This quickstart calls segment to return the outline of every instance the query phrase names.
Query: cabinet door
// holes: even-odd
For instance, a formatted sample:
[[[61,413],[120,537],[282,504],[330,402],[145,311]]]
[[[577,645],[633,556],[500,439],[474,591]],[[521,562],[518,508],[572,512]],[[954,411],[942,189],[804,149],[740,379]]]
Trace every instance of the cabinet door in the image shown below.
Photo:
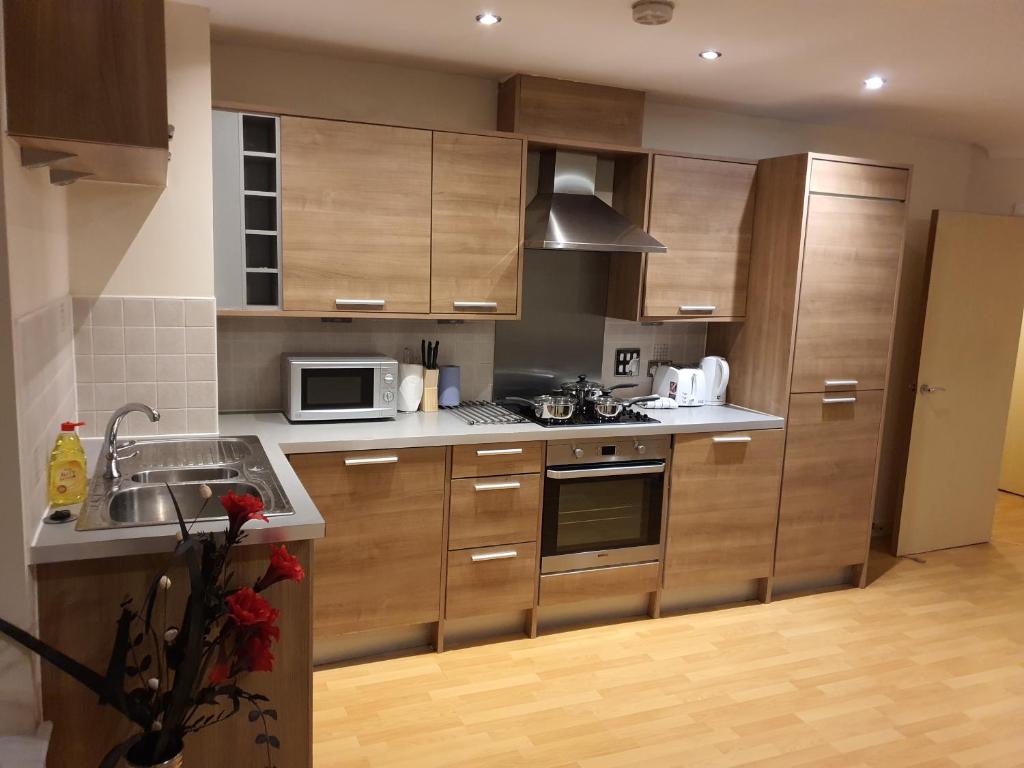
[[[446,619],[456,619],[532,608],[538,575],[537,545],[532,542],[449,552],[447,569]]]
[[[864,562],[870,534],[877,449],[882,412],[883,393],[878,390],[841,394],[796,394],[791,397],[780,507],[775,576],[787,576],[839,568]]]
[[[519,139],[434,132],[433,138],[433,170],[431,236],[431,311],[435,313],[457,312],[515,314],[518,302],[521,226],[520,220],[523,167],[523,142]]]
[[[430,275],[431,135],[429,131],[291,117],[281,119],[281,142],[284,296],[284,309],[353,312],[425,313],[429,311]]]
[[[326,522],[326,537],[314,543],[313,627],[315,640],[334,638],[348,632],[437,621],[440,613],[440,581],[443,543],[442,539],[445,448],[425,448],[390,451],[370,451],[292,455],[291,464]]]
[[[757,165],[666,156],[655,156],[650,211],[650,234],[668,247],[668,253],[647,255],[643,316],[648,317],[709,317],[742,318],[745,314],[754,202],[754,178]]]
[[[774,549],[784,446],[784,430],[712,435],[702,434],[677,437],[673,457],[665,574],[665,587],[672,588],[708,584],[722,584],[771,576]]]
[[[451,493],[448,548],[453,550],[474,547],[492,546],[536,540],[540,521],[542,479],[539,474],[529,474],[452,480]]]
[[[897,201],[811,194],[809,202],[791,392],[818,392],[835,389],[885,389],[900,260],[903,248],[906,205]]]

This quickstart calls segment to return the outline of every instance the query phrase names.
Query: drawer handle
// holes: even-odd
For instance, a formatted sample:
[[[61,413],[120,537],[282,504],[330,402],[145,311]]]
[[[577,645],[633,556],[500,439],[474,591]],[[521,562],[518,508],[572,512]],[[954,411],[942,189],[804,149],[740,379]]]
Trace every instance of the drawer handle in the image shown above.
[[[468,310],[491,311],[496,311],[498,307],[497,301],[453,301],[453,308],[456,310]]]
[[[523,448],[506,448],[504,449],[485,449],[477,450],[476,453],[478,457],[500,456],[513,455],[519,455],[523,453]]]
[[[679,312],[684,313],[712,313],[717,309],[717,305],[679,305]]]
[[[846,397],[822,397],[822,404],[844,404],[855,403],[857,402],[857,398],[853,396]]]
[[[369,465],[392,464],[399,462],[399,456],[381,456],[377,457],[357,458],[347,458],[343,461],[346,466],[358,466]]]
[[[518,557],[518,553],[515,549],[505,551],[482,553],[471,555],[471,562],[477,562],[505,559],[512,559]]]
[[[859,384],[858,380],[852,379],[827,379],[824,381],[825,387],[831,387],[846,386],[855,387]]]
[[[744,443],[748,443],[752,442],[752,436],[716,436],[712,438],[712,442],[716,444]]]
[[[347,307],[359,307],[383,309],[386,303],[384,299],[349,299],[337,298],[335,302],[336,308]]]
[[[522,488],[520,482],[513,481],[511,482],[483,483],[475,484],[474,488],[476,492],[487,491],[510,490]]]

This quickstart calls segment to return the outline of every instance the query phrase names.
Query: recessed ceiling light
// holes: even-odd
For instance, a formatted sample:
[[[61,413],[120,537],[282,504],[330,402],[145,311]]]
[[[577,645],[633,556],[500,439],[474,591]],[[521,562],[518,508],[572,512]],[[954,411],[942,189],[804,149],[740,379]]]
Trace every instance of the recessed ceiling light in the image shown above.
[[[488,11],[476,16],[476,21],[481,24],[487,26],[498,24],[502,20],[500,16],[492,12]]]
[[[711,49],[702,51],[698,54],[701,59],[708,61],[713,61],[720,58],[724,55],[719,51]]]
[[[886,79],[879,75],[871,75],[863,81],[864,83],[864,87],[869,90],[878,90],[886,85]]]

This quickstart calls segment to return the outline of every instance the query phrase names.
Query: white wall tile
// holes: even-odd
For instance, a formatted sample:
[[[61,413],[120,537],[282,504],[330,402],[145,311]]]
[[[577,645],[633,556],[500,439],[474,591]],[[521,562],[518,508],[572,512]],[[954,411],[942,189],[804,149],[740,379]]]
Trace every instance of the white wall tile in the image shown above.
[[[158,382],[182,382],[186,380],[185,355],[157,355],[156,370],[156,377]]]
[[[95,391],[95,410],[115,410],[126,403],[126,389],[124,383],[98,383],[94,385]]]
[[[125,298],[123,301],[124,317],[124,327],[152,327],[155,323],[154,300],[150,298]]]
[[[156,325],[162,327],[183,327],[185,323],[184,301],[180,299],[158,298],[154,300],[155,320]]]
[[[75,360],[76,381],[83,383],[90,383],[94,381],[94,374],[93,359],[91,354],[87,355],[76,355]]]
[[[90,355],[93,353],[92,340],[92,330],[91,326],[82,326],[77,328],[74,334],[74,349],[76,355]]]
[[[190,299],[185,301],[185,325],[192,327],[214,327],[216,323],[215,302],[211,299]]]
[[[160,409],[161,418],[157,425],[157,432],[162,435],[179,434],[184,434],[188,432],[186,411],[183,407],[182,409]]]
[[[122,298],[116,297],[100,297],[93,300],[92,306],[90,310],[91,322],[92,326],[123,326],[124,322]]]
[[[216,359],[215,355],[200,355],[188,354],[186,357],[187,381],[216,381],[217,377],[217,372]]]
[[[94,386],[91,384],[86,384],[78,383],[76,389],[78,411],[88,411],[94,409]]]
[[[126,402],[139,402],[156,408],[157,400],[157,384],[153,381],[145,382],[130,382],[126,384]]]
[[[151,355],[155,353],[155,330],[151,327],[126,327],[124,330],[124,337],[125,353],[129,355],[144,354]]]
[[[212,354],[216,353],[216,329],[212,327],[190,327],[185,329],[185,351],[191,354]]]
[[[184,354],[186,350],[185,341],[185,329],[181,327],[158,327],[155,331],[155,338],[156,350],[158,354]]]
[[[187,383],[187,405],[190,409],[195,408],[215,408],[217,404],[217,384],[213,381],[191,381]]]
[[[141,413],[134,412],[129,414],[124,421],[120,430],[120,435],[141,436],[154,435],[158,434],[158,423],[151,422],[148,417]],[[142,399],[137,401],[152,405],[152,400],[148,400]],[[129,401],[136,401],[131,398],[129,396]]]
[[[124,328],[120,326],[93,326],[91,330],[92,336],[92,354],[97,355],[120,355],[125,354]]]
[[[187,428],[189,433],[216,433],[218,430],[218,415],[215,408],[193,408],[191,407],[187,409]]]
[[[94,355],[92,359],[93,361],[93,371],[94,381],[98,383],[124,383],[125,379],[125,359],[124,355]]]
[[[125,381],[134,383],[151,382],[156,382],[156,357],[153,355],[126,355],[125,360],[126,369],[125,372]]]
[[[157,407],[162,410],[169,409],[185,408],[187,405],[187,391],[185,382],[168,382],[162,381],[157,384]]]

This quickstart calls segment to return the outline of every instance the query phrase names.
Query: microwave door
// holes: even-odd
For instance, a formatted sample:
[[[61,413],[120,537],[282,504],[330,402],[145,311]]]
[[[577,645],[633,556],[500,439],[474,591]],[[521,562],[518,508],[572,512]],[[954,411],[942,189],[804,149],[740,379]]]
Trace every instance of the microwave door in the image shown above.
[[[349,411],[370,409],[374,408],[374,396],[376,369],[370,368],[310,368],[301,371],[301,407],[303,411]]]

